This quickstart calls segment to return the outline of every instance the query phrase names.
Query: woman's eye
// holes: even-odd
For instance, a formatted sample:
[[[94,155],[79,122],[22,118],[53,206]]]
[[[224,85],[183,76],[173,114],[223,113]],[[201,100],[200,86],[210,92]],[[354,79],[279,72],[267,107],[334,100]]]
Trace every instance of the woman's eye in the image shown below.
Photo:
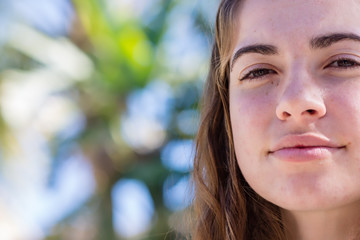
[[[339,59],[332,62],[328,65],[325,67],[342,68],[351,68],[360,66],[360,65],[357,61],[350,59]]]
[[[265,75],[277,73],[275,71],[270,69],[264,68],[258,68],[260,69],[256,69],[252,70],[246,74],[242,78],[241,76],[240,81],[244,80],[248,80],[260,78],[265,76]]]

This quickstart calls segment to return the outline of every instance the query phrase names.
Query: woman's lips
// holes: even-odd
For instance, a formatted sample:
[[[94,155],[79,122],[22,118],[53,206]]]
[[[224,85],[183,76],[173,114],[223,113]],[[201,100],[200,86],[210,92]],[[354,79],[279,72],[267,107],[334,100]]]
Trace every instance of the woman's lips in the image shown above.
[[[336,152],[346,147],[345,146],[333,143],[327,138],[323,136],[314,134],[303,134],[301,135],[288,135],[280,139],[269,152],[269,155],[276,158],[280,160],[292,162],[302,162],[327,159]]]
[[[280,149],[276,151],[271,153],[272,156],[281,160],[293,162],[300,162],[309,161],[320,160],[325,159],[330,157],[333,153],[341,148],[328,147],[324,146],[309,146],[307,147],[293,147]]]

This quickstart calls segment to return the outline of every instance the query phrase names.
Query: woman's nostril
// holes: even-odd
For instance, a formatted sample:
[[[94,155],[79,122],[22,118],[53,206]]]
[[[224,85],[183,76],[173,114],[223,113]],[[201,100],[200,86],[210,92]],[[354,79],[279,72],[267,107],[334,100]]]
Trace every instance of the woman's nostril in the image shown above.
[[[283,117],[285,117],[286,118],[291,116],[291,114],[287,112],[283,112]]]
[[[316,113],[316,111],[312,109],[308,109],[307,112],[312,115]]]

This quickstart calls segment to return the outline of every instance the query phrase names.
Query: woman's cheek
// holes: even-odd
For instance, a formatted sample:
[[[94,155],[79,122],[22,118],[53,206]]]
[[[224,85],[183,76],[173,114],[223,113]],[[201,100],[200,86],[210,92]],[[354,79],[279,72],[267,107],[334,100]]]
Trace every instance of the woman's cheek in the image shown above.
[[[260,95],[240,94],[236,95],[234,94],[230,100],[230,109],[232,126],[235,148],[237,157],[244,156],[248,158],[257,156],[262,143],[266,142],[266,137],[272,121],[275,116],[275,110],[271,103],[272,102],[269,95]]]
[[[232,118],[232,123],[236,125],[241,125],[240,127],[248,130],[255,131],[253,130],[264,128],[272,118],[276,116],[275,113],[276,113],[272,96],[268,93],[267,95],[259,93],[254,94],[242,93],[238,93],[230,98],[230,111]]]

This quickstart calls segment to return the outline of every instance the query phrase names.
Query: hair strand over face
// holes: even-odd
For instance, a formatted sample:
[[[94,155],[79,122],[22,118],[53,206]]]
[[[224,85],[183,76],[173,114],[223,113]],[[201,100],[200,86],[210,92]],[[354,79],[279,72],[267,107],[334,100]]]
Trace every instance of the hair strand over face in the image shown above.
[[[234,48],[235,38],[236,21],[241,2],[240,0],[222,0],[218,10],[215,28],[215,41],[212,52],[209,73],[203,95],[201,114],[201,122],[196,141],[196,155],[194,161],[193,181],[195,188],[194,210],[196,223],[192,232],[192,239],[199,240],[243,240],[247,239],[256,240],[285,240],[283,226],[281,220],[280,209],[262,198],[252,190],[244,178],[237,164],[232,136],[229,108],[229,79],[231,54]]]

